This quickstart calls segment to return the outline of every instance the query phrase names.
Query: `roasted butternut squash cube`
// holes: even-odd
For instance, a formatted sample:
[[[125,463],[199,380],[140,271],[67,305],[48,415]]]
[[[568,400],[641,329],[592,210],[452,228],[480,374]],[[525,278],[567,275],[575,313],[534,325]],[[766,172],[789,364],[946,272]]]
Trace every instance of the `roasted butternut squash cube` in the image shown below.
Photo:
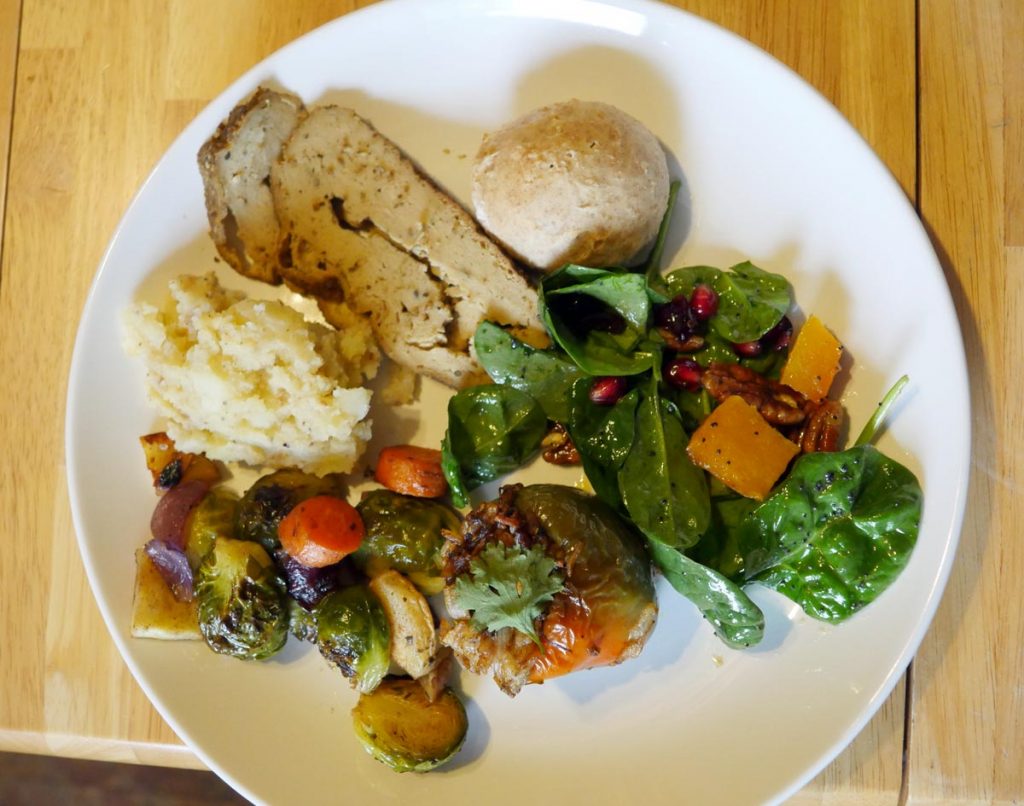
[[[152,476],[154,486],[160,491],[165,491],[183,482],[198,480],[214,485],[220,480],[220,473],[216,465],[203,454],[186,453],[177,450],[173,442],[164,431],[140,437],[140,443],[144,451],[147,466]]]
[[[842,345],[817,317],[812,315],[798,332],[794,343],[782,372],[781,381],[814,401],[820,401],[827,396],[839,368]]]
[[[692,461],[709,472],[740,495],[763,501],[795,455],[799,452],[799,447],[774,429],[760,414],[756,408],[737,396],[730,396],[714,409],[692,435],[687,450]]]
[[[157,485],[160,477],[165,468],[179,455],[173,442],[165,432],[159,432],[140,437],[139,441],[144,451],[147,468],[151,474],[155,485]]]

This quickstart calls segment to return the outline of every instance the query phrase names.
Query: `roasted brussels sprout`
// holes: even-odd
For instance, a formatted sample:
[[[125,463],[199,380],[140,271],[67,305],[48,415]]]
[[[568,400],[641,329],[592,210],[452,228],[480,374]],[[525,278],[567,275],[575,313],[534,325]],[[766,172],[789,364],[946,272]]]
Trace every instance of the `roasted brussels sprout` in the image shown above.
[[[289,619],[285,588],[269,555],[258,543],[218,537],[210,551],[200,565],[197,573],[195,593],[198,607],[200,629],[207,643],[214,651],[247,660],[267,658],[281,649],[287,638]]]
[[[293,598],[287,596],[287,604],[289,616],[289,630],[297,639],[315,644],[317,640],[317,631],[315,617],[312,612],[307,610],[297,601]]]
[[[280,546],[277,532],[280,521],[299,503],[309,498],[320,495],[332,495],[344,497],[345,489],[340,477],[334,476],[319,477],[293,469],[284,469],[262,477],[253,484],[242,498],[237,509],[235,538],[246,540],[257,541],[268,551],[272,551]]]
[[[443,588],[440,551],[444,541],[441,530],[445,529],[457,533],[460,527],[459,517],[452,509],[437,501],[401,495],[387,490],[376,490],[364,494],[357,508],[364,522],[366,533],[362,545],[352,556],[354,562],[371,576],[393,569],[405,575],[426,595],[438,594]]]
[[[423,688],[415,681],[403,678],[387,678],[371,693],[362,695],[352,713],[355,732],[366,750],[375,758],[398,772],[426,772],[450,760],[461,748],[467,732],[468,723],[464,706],[457,696],[448,688],[432,703]]]
[[[329,662],[338,667],[358,691],[365,694],[376,688],[389,669],[390,631],[385,613],[378,599],[366,586],[356,585],[327,594],[313,610],[317,629],[317,644],[320,652]]]
[[[184,551],[193,570],[197,569],[204,558],[213,546],[215,539],[219,537],[234,538],[234,527],[239,500],[237,494],[224,487],[216,487],[209,491],[200,503],[191,511],[186,526]]]

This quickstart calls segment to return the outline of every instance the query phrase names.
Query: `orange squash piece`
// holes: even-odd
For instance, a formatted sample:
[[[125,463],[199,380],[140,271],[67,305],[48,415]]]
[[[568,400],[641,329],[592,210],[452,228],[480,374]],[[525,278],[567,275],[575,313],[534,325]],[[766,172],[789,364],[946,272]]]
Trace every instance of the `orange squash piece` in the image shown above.
[[[154,486],[160,493],[180,483],[196,480],[203,481],[211,485],[216,484],[220,479],[220,472],[216,465],[203,454],[196,454],[177,451],[173,442],[165,432],[159,432],[140,437],[140,443],[144,452],[147,466],[152,476]],[[165,471],[172,462],[179,463],[176,471],[164,476]]]
[[[717,406],[692,435],[687,450],[692,462],[709,472],[739,494],[761,501],[765,499],[794,456],[799,452],[798,446],[786,438],[771,426],[756,409],[737,396],[730,396]]]
[[[800,392],[812,401],[820,401],[826,397],[839,368],[842,345],[817,317],[812,315],[799,331],[781,375],[781,382]]]

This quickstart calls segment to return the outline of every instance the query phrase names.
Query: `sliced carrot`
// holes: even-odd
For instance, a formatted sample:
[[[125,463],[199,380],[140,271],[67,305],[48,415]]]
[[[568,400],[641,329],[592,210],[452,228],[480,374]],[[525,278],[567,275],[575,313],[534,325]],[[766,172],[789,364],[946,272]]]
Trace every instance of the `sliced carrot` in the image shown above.
[[[298,503],[278,525],[278,535],[284,550],[298,562],[308,567],[323,567],[334,564],[359,548],[365,533],[365,527],[358,511],[342,499],[331,496],[317,496]]]
[[[447,493],[448,487],[441,465],[441,451],[409,445],[398,445],[385,448],[380,453],[375,474],[376,480],[391,491],[407,495],[426,498],[437,498]]]

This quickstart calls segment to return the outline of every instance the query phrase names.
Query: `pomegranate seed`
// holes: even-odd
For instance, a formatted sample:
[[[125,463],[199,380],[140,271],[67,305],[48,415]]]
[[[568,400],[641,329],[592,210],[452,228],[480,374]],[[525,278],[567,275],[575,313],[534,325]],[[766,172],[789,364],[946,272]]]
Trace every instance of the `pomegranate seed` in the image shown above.
[[[690,306],[698,320],[703,321],[707,321],[717,313],[719,298],[717,292],[709,286],[702,284],[698,284],[694,288],[689,301]]]
[[[683,341],[700,331],[700,323],[685,295],[680,294],[667,303],[657,306],[655,310],[655,322],[657,327],[668,331],[679,340]]]
[[[687,358],[676,358],[669,361],[663,369],[663,376],[666,382],[675,387],[689,391],[698,391],[701,387],[701,381],[703,373],[703,369],[695,360]]]
[[[748,342],[732,344],[733,351],[739,356],[743,358],[752,358],[760,356],[764,350],[764,346],[761,340],[757,340]]]
[[[627,382],[625,377],[617,376],[608,376],[595,379],[589,392],[589,399],[596,405],[612,405],[624,396],[627,390]]]
[[[786,349],[789,345],[791,341],[793,333],[793,325],[788,316],[784,316],[779,323],[760,339],[766,349],[778,352]]]

